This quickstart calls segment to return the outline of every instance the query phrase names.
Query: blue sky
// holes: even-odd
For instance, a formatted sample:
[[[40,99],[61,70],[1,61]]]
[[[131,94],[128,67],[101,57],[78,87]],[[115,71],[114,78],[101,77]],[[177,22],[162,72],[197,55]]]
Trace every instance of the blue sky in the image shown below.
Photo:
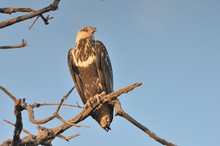
[[[120,97],[123,109],[141,123],[163,138],[173,143],[181,146],[194,145],[204,146],[209,145],[215,146],[219,145],[220,118],[219,114],[220,108],[220,17],[220,0],[187,0],[183,1],[167,0],[156,0],[120,1],[79,0],[75,1],[60,1],[59,11],[47,13],[55,18],[46,27],[40,18],[30,31],[28,28],[35,19],[28,20],[0,30],[0,45],[10,45],[20,43],[23,38],[28,42],[29,46],[24,48],[11,50],[0,50],[0,83],[17,97],[26,98],[28,103],[41,102],[56,103],[74,85],[67,66],[67,51],[74,46],[76,32],[85,26],[90,25],[98,28],[94,38],[102,41],[108,50],[112,63],[114,75],[114,86],[115,90],[137,82],[143,82],[142,86],[127,94]],[[107,133],[91,118],[85,120],[80,124],[90,126],[90,128],[71,128],[63,134],[69,135],[80,132],[80,136],[68,142],[57,138],[53,141],[53,145],[103,145],[107,146],[114,145],[143,145],[160,146],[160,144],[120,117],[115,117],[111,126],[112,130]],[[0,129],[0,143],[8,138],[12,137],[13,127],[3,122],[3,118],[14,122],[13,103],[4,93],[0,91]],[[48,5],[53,1],[13,1],[1,0],[1,7],[30,7],[38,9]],[[43,107],[36,110],[36,118],[45,118],[54,112],[56,107]],[[60,114],[67,120],[71,118],[78,113],[79,109],[63,107]],[[36,134],[36,125],[31,124],[27,119],[27,113],[23,111],[24,128]],[[70,103],[81,102],[75,90],[66,102]],[[43,126],[52,127],[61,124],[57,119]],[[1,14],[0,22],[20,14],[10,15]]]

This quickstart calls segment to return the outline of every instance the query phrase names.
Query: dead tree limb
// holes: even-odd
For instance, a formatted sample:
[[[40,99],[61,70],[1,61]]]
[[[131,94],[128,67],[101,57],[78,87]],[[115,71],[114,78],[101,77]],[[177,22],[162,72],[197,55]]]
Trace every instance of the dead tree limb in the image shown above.
[[[24,47],[28,45],[26,41],[23,39],[22,40],[21,44],[14,45],[10,46],[0,46],[0,49],[9,49],[20,48]]]
[[[57,106],[61,103],[33,103],[36,104],[37,107],[46,106]],[[75,104],[62,104],[62,106],[66,106],[78,108],[82,108],[82,106],[81,106],[77,103]]]
[[[33,108],[37,107],[37,104],[32,105],[28,106],[27,105],[25,102],[25,99],[18,99],[14,96],[6,89],[4,87],[0,86],[0,89],[4,92],[14,101],[15,107],[14,113],[16,117],[16,123],[14,124],[10,122],[6,121],[6,122],[11,124],[15,126],[14,134],[13,139],[9,139],[2,143],[1,145],[4,146],[14,146],[21,145],[32,146],[36,146],[40,144],[43,145],[47,145],[47,146],[51,145],[51,140],[55,138],[55,137],[59,137],[67,141],[77,136],[79,136],[79,134],[75,134],[70,136],[64,136],[55,132],[48,128],[38,126],[37,128],[38,130],[38,135],[34,135],[24,129],[23,128],[21,112],[23,110],[25,110],[33,112]],[[21,139],[20,136],[20,134],[22,130],[26,132],[28,135]],[[61,101],[65,100],[69,95],[72,92],[73,88],[62,98],[62,100]],[[33,113],[31,113],[32,118],[34,119]],[[58,109],[60,108],[61,104],[60,102]],[[47,120],[42,120],[40,122],[44,122]],[[52,116],[53,118],[57,116]],[[38,122],[40,121],[34,120]]]
[[[58,5],[60,1],[61,0],[54,0],[53,3],[48,6],[38,10],[32,11],[31,12],[31,13],[24,15],[14,18],[0,22],[0,28],[3,28],[19,22],[29,19],[34,17],[39,16],[50,11],[54,11],[58,9]]]
[[[124,93],[126,93],[141,85],[141,83],[136,83],[134,84],[126,87],[106,95],[107,94],[100,94],[100,98],[98,102],[97,99],[93,98],[94,99],[89,102],[91,102],[91,106],[84,106],[81,112],[74,117],[70,120],[61,125],[51,129],[43,127],[37,126],[38,131],[38,135],[30,137],[26,137],[20,140],[20,143],[24,144],[25,142],[29,142],[28,144],[33,143],[31,144],[38,145],[38,144],[45,145],[51,145],[52,140],[57,137],[59,137],[67,141],[72,138],[79,135],[80,134],[76,134],[69,136],[65,136],[61,135],[61,134],[72,126],[79,123],[80,122],[89,116],[92,112],[98,108],[100,108],[100,104],[107,103],[113,104],[115,106],[116,114],[126,119],[133,124],[143,131],[151,137],[160,143],[164,145],[171,146],[175,146],[175,145],[161,138],[155,134],[147,128],[138,122],[133,118],[125,112],[123,110],[121,107],[119,100],[117,97]],[[28,112],[30,117],[29,118],[31,122],[36,121],[40,121],[34,119],[33,110],[33,108],[38,106],[35,104],[31,106],[21,106],[24,107]],[[72,91],[72,88],[61,100],[60,104],[59,104],[55,113],[57,113],[50,117],[56,118],[58,114],[59,109],[62,105],[63,101],[67,98]],[[10,93],[4,88],[1,85],[0,87],[13,101],[17,101],[17,99]],[[11,141],[10,139],[3,143],[10,143],[12,140]],[[13,138],[13,143],[15,141]]]
[[[14,113],[16,117],[16,121],[15,126],[13,139],[12,144],[13,146],[17,146],[19,144],[20,140],[20,134],[23,128],[22,117],[21,111],[25,109],[25,99],[18,99],[20,100],[16,100],[14,109]]]
[[[167,146],[177,146],[173,144],[169,142],[168,142],[165,140],[161,138],[154,133],[146,127],[141,124],[124,111],[121,107],[121,105],[118,99],[117,101],[116,99],[115,104],[116,115],[120,116],[124,118],[140,129],[147,134],[152,138],[159,142],[160,143]]]
[[[30,8],[0,8],[0,13],[11,14],[11,13],[22,12],[31,12],[34,10]]]
[[[14,112],[16,119],[15,127],[14,132],[13,138],[11,142],[12,142],[12,146],[17,146],[20,142],[20,134],[23,128],[22,117],[21,111],[23,111],[24,110],[26,106],[25,99],[16,99],[16,97],[15,97],[8,91],[4,88],[5,87],[0,86],[0,89],[6,93],[13,101],[15,105],[14,108]]]

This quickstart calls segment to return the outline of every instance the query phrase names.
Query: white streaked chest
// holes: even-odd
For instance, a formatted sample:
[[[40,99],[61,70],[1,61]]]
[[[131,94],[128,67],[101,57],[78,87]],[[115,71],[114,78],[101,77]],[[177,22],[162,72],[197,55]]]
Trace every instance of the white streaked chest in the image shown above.
[[[74,58],[79,55],[79,51],[78,50],[74,50],[71,52],[74,60],[75,65],[78,67],[87,67],[93,63],[95,60],[96,58],[97,57],[93,54],[86,59],[87,60],[82,61],[79,59]]]

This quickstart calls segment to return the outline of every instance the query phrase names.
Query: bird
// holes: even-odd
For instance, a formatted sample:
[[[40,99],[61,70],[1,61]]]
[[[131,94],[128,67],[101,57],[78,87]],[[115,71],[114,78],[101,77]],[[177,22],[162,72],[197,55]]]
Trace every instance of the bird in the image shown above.
[[[106,48],[104,44],[100,41],[94,39],[94,33],[96,32],[96,28],[91,26],[87,26],[77,32],[76,38],[75,47],[70,49],[68,53],[68,67],[76,88],[83,103],[86,105],[86,103],[97,95],[103,93],[108,94],[113,92],[113,74],[111,62]],[[107,131],[111,130],[110,125],[113,119],[113,113],[114,107],[112,104],[104,103],[101,107],[91,113],[91,117],[96,120],[103,129]]]

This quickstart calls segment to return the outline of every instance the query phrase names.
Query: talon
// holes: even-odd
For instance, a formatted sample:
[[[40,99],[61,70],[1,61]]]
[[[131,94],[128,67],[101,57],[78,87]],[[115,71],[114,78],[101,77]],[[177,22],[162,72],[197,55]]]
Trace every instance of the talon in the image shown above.
[[[97,94],[93,97],[96,99],[97,103],[100,103],[100,96],[101,95]]]
[[[99,95],[102,96],[106,95],[106,92],[104,91]]]
[[[106,93],[104,90],[103,92],[94,96],[95,99],[96,97],[97,102],[100,103],[100,97],[101,97],[107,94]]]
[[[92,106],[90,97],[84,105],[86,108],[91,107]]]

